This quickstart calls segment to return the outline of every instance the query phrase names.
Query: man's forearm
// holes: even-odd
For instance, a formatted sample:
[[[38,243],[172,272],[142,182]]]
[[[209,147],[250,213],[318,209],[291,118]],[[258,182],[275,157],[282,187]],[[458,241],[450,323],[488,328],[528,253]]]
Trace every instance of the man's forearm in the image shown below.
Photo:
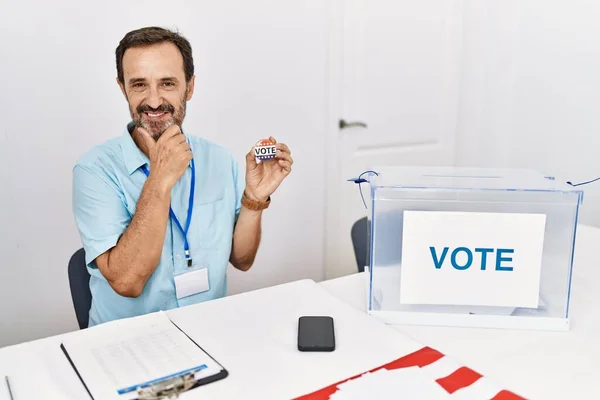
[[[234,230],[232,248],[230,259],[231,264],[236,268],[243,271],[247,271],[253,264],[257,253],[261,238],[261,225],[262,211],[252,211],[242,207]]]
[[[150,177],[145,184],[138,200],[135,213],[130,224],[113,249],[103,255],[104,259],[99,258],[97,263],[103,274],[118,294],[130,297],[136,297],[140,295],[145,284],[160,262],[163,247],[166,228],[169,215],[170,199],[170,189],[163,183]]]

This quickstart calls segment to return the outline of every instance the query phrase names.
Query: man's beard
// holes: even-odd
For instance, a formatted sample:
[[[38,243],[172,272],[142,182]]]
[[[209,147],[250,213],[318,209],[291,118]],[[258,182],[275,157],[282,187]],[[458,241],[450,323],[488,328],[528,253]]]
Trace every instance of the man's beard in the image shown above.
[[[161,104],[158,108],[153,108],[147,105],[142,104],[136,108],[134,113],[130,106],[131,117],[136,127],[144,128],[155,140],[159,139],[166,129],[173,125],[177,125],[181,128],[184,119],[186,114],[186,108],[187,102],[182,97],[179,108],[177,109],[170,104]],[[170,112],[170,117],[166,120],[153,121],[143,117],[146,112]]]

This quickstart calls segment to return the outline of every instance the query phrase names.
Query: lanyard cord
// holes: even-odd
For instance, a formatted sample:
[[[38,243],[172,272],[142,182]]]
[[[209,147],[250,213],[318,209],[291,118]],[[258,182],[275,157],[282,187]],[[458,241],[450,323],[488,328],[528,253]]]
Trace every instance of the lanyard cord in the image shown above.
[[[171,217],[182,234],[184,241],[184,249],[188,267],[191,267],[192,261],[190,254],[188,238],[188,232],[191,224],[191,220],[193,209],[194,198],[195,184],[195,165],[193,157],[191,163],[191,184],[189,202],[187,213],[186,223],[185,230],[182,226],[176,216],[171,206],[170,205],[169,212]],[[149,171],[144,164],[141,168],[147,177],[149,177]]]

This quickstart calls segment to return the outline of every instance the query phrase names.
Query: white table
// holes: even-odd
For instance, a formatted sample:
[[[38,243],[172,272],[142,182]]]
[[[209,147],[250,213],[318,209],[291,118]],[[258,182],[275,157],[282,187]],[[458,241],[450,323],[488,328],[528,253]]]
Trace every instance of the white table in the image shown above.
[[[229,371],[229,377],[191,391],[181,396],[181,400],[204,399],[288,399],[306,394],[389,362],[420,349],[424,346],[338,299],[312,280],[302,280],[169,311],[168,317]],[[7,373],[11,378],[16,399],[66,399],[83,400],[89,397],[59,346],[64,336],[85,334],[84,330],[0,349],[0,376]],[[297,322],[300,315],[332,315],[336,328],[336,351],[329,353],[304,353],[296,350]],[[5,386],[0,381],[0,399],[9,398],[2,391]]]
[[[311,281],[299,281],[170,311],[168,315],[230,371],[230,377],[185,394],[182,399],[208,399],[237,398],[284,399],[310,392],[385,363],[416,350],[425,345],[436,349],[507,388],[529,398],[560,399],[600,398],[600,389],[595,385],[600,377],[600,312],[595,311],[600,302],[600,292],[593,287],[600,282],[600,273],[595,265],[594,250],[600,243],[600,230],[582,226],[579,231],[573,280],[572,327],[570,332],[552,332],[405,326],[390,328],[364,312],[365,299],[363,275],[359,274],[317,284]],[[58,346],[64,336],[82,334],[78,331],[0,349],[0,377],[5,373],[11,376],[17,400],[33,398],[56,399],[86,399],[87,394]],[[336,322],[337,350],[332,353],[300,353],[295,348],[297,317],[312,314],[332,315]],[[0,399],[5,398],[4,386],[0,384]]]
[[[466,365],[484,375],[496,379],[519,394],[537,399],[600,399],[600,266],[596,257],[600,242],[600,229],[581,225],[578,229],[572,284],[571,328],[569,332],[524,331],[447,327],[411,326],[393,326],[398,330],[432,347],[453,358],[460,360]],[[362,273],[321,283],[325,288],[340,299],[362,311],[366,311],[364,277]]]

